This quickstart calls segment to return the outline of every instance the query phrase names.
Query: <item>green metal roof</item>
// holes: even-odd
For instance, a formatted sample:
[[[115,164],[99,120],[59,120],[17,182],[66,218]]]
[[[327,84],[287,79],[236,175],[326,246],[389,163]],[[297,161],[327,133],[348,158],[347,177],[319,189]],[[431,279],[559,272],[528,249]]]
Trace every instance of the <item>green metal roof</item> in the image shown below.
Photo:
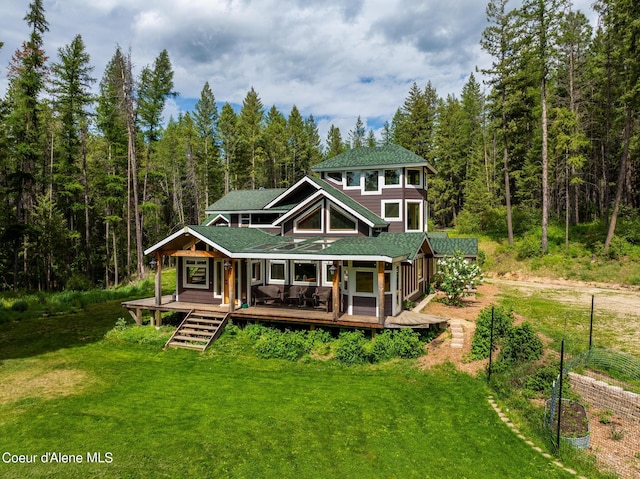
[[[434,255],[439,256],[450,255],[454,255],[456,250],[461,252],[465,256],[477,256],[478,252],[478,238],[454,238],[438,236],[432,236],[430,233],[429,237],[429,241],[433,249]]]
[[[332,197],[341,202],[368,220],[372,224],[374,228],[385,228],[389,223],[341,191],[331,185],[327,182],[318,178],[311,176],[306,177],[322,189],[326,191]]]
[[[348,169],[362,169],[375,167],[396,166],[428,166],[433,173],[435,171],[432,166],[428,164],[427,160],[398,145],[390,144],[385,146],[375,147],[362,147],[349,150],[341,154],[326,160],[314,166],[312,170],[317,172],[324,171],[332,171]]]
[[[235,190],[231,191],[210,206],[206,209],[207,213],[219,212],[244,211],[252,211],[261,210],[269,203],[286,191],[286,188],[274,188],[270,189],[246,190]]]

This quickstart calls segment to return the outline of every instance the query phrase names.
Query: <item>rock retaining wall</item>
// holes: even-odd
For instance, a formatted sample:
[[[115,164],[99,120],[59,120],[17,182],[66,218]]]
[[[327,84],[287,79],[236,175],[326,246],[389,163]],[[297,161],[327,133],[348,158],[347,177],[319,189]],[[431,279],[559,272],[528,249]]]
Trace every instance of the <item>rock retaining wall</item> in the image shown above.
[[[581,396],[583,402],[598,409],[604,410],[609,409],[615,414],[623,417],[634,422],[640,422],[640,395],[626,390],[620,387],[610,385],[602,381],[574,373],[569,373],[569,379],[573,390]]]

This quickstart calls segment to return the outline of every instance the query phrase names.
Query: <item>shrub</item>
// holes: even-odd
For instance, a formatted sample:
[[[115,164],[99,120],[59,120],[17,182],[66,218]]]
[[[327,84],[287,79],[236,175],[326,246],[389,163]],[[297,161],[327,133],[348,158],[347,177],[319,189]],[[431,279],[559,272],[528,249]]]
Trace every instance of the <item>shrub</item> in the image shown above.
[[[65,290],[76,291],[88,291],[92,289],[93,285],[90,280],[86,277],[78,273],[74,273],[68,280],[65,286]]]
[[[501,307],[486,307],[480,313],[476,321],[476,329],[472,341],[471,355],[472,359],[482,359],[489,358],[491,333],[492,309],[494,313],[494,351],[499,340],[506,336],[508,332],[512,327],[514,319],[512,311],[507,311]]]
[[[27,311],[27,310],[29,306],[26,300],[16,300],[11,306],[11,310],[16,312],[20,312],[21,313]]]
[[[249,338],[251,340],[255,342],[264,334],[268,333],[271,329],[264,325],[259,323],[255,324],[248,324],[244,329],[245,333]]]
[[[454,256],[446,256],[438,261],[438,269],[434,277],[437,288],[443,291],[446,295],[448,304],[457,304],[462,296],[467,294],[468,288],[473,288],[477,282],[482,281],[482,274],[478,264],[470,262],[464,257],[460,251],[455,251]]]
[[[294,361],[299,359],[310,351],[305,340],[305,331],[293,331],[287,330],[283,333],[275,329],[270,329],[269,332],[262,334],[256,342],[255,346],[258,356],[264,359],[285,359]]]
[[[503,347],[501,351],[501,359],[510,363],[532,361],[541,358],[543,347],[542,343],[529,323],[525,323],[521,325],[508,330],[503,342]]]
[[[362,331],[357,330],[353,331],[345,331],[340,334],[335,347],[335,358],[340,362],[347,364],[362,364],[368,362],[370,357],[369,353],[367,351],[367,342]]]
[[[524,236],[524,237],[518,245],[517,248],[517,259],[520,260],[531,258],[536,258],[542,256],[541,239],[534,235],[528,234]]]
[[[553,382],[557,379],[559,370],[558,365],[548,365],[537,368],[533,374],[526,379],[524,386],[525,389],[539,393],[550,393]]]

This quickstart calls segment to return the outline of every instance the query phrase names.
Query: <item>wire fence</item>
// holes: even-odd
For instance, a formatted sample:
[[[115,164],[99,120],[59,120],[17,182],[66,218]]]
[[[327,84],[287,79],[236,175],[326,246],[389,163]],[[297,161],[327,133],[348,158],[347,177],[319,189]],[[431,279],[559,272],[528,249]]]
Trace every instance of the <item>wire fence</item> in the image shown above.
[[[603,348],[592,348],[565,358],[563,341],[561,357],[561,371],[554,383],[551,396],[545,407],[545,422],[557,451],[568,445],[578,448],[589,449],[597,458],[601,467],[611,470],[621,478],[640,478],[640,360],[626,353]]]

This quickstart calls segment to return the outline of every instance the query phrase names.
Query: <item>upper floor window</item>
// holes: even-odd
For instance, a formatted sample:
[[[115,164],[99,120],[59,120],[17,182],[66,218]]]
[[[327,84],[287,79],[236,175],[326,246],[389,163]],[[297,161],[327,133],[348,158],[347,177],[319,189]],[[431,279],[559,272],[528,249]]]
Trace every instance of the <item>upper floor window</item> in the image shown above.
[[[382,218],[389,221],[399,221],[402,219],[401,210],[401,202],[396,200],[382,200]]]
[[[353,232],[357,231],[357,225],[356,221],[342,212],[331,206],[329,216],[329,227],[330,231],[347,232]]]
[[[389,186],[400,185],[401,170],[399,169],[384,170],[384,178],[385,186]]]
[[[372,171],[365,171],[364,192],[379,192],[379,173],[376,169]]]
[[[347,178],[346,186],[349,187],[355,187],[360,188],[361,184],[361,172],[359,171],[350,171],[346,173],[346,180]]]
[[[241,214],[240,215],[239,222],[241,227],[244,226],[250,226],[251,222],[251,216],[252,215],[243,213]]]
[[[322,231],[322,208],[319,206],[300,219],[295,223],[295,231]]]
[[[406,183],[407,185],[418,186],[422,186],[422,177],[421,170],[419,169],[407,169],[406,179]]]
[[[342,182],[342,172],[328,172],[326,177],[337,183],[341,184]]]

